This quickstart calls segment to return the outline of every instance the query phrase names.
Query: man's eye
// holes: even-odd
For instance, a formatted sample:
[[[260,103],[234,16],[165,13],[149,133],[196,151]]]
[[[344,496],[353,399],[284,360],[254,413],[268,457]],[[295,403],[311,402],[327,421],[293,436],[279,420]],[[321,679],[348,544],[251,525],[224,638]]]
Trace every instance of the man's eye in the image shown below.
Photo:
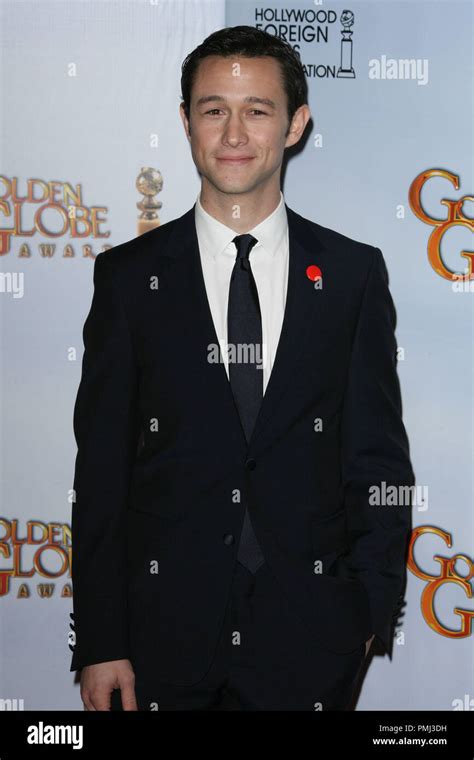
[[[222,109],[220,109],[214,108],[216,109],[211,109],[204,113],[208,114],[211,114],[217,112],[218,112]],[[264,112],[258,109],[253,109],[250,111],[257,114],[261,114],[265,115],[266,112]]]

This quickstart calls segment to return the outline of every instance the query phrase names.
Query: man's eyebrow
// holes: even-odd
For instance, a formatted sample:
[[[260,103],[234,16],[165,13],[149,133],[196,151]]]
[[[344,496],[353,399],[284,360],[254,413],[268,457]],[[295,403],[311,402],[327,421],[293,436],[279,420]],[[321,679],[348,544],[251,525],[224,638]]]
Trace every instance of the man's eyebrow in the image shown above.
[[[268,98],[263,98],[255,96],[247,96],[244,100],[245,103],[256,103],[266,105],[276,110],[276,105],[274,101]],[[223,102],[227,99],[223,98],[225,97],[216,94],[212,95],[203,96],[198,99],[196,105],[199,106],[212,101]]]

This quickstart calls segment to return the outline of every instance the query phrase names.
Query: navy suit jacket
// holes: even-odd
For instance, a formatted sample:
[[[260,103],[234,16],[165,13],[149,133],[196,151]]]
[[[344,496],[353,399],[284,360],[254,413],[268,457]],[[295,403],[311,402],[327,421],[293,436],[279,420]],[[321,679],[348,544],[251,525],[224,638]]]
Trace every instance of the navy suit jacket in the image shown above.
[[[354,650],[374,632],[391,658],[394,620],[401,605],[406,574],[406,550],[411,528],[411,506],[371,505],[368,488],[379,483],[408,487],[414,484],[396,366],[395,312],[381,249],[354,240],[302,217],[286,205],[289,227],[289,281],[282,331],[271,375],[251,438],[247,444],[223,363],[209,362],[210,347],[218,344],[204,283],[194,219],[194,207],[176,219],[97,256],[94,266],[94,294],[83,332],[85,351],[74,413],[74,431],[78,447],[74,478],[75,500],[72,510],[72,567],[75,643],[71,671],[93,663],[128,658],[136,670],[176,685],[191,685],[204,676],[215,650],[230,590],[245,506],[249,511],[260,546],[288,604],[306,625],[318,646],[340,654]],[[322,270],[323,286],[317,290],[305,271],[314,264]]]

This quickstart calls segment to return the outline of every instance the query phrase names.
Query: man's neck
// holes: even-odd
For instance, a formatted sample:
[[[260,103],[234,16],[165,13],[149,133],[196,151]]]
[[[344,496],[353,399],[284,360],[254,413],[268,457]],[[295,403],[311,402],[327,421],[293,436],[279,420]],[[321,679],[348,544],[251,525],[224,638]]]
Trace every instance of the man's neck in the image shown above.
[[[200,203],[205,211],[220,222],[231,228],[237,233],[242,234],[253,228],[267,217],[276,209],[280,202],[280,188],[276,188],[271,192],[240,194],[228,194],[211,192],[202,185],[200,196]]]

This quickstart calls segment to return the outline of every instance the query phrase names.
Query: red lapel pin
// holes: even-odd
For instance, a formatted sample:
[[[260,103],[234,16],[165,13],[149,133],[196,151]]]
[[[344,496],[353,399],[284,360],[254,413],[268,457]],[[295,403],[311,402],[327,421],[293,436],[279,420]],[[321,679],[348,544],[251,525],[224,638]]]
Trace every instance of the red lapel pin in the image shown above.
[[[317,265],[309,265],[306,270],[306,274],[308,278],[309,279],[314,282],[319,281],[317,280],[322,280],[322,273],[320,269]]]

